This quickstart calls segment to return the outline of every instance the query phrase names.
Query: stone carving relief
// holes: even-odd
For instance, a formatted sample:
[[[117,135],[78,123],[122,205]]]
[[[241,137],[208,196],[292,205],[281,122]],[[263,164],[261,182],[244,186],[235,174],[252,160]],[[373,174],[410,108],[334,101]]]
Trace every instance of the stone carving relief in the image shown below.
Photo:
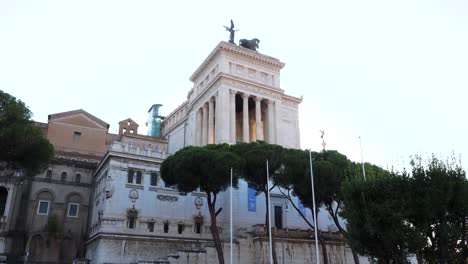
[[[136,201],[139,197],[138,191],[136,189],[132,189],[131,191],[130,189],[129,197],[132,203],[135,203]]]
[[[107,199],[111,198],[114,192],[114,186],[111,184],[113,180],[112,179],[109,175],[107,178],[106,185],[104,188],[104,191],[106,199]]]
[[[174,196],[166,195],[157,195],[157,199],[163,201],[174,202],[178,201],[178,197]]]
[[[199,211],[200,209],[203,205],[203,199],[199,197],[197,197],[196,199],[195,197],[194,204],[195,206]]]

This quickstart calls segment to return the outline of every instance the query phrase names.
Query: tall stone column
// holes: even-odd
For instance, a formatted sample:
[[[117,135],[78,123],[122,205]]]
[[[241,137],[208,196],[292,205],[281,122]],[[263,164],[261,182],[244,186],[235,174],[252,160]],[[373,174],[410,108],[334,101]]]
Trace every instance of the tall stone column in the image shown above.
[[[236,109],[235,102],[236,92],[233,90],[231,90],[230,93],[230,142],[233,144],[237,143],[236,142]]]
[[[208,102],[208,142],[206,143],[210,144],[213,144],[214,142],[214,105],[213,98],[210,98]]]
[[[268,104],[267,108],[268,114],[268,143],[273,144],[275,144],[274,135],[275,131],[274,130],[275,126],[274,125],[274,103],[272,100],[268,100]]]
[[[208,113],[207,104],[205,103],[202,107],[203,110],[202,115],[202,146],[207,145],[208,133]]]
[[[249,120],[248,103],[249,95],[244,93],[243,96],[243,142],[248,142],[250,141],[249,134]]]
[[[201,109],[198,109],[196,112],[196,117],[195,134],[195,145],[197,146],[201,146],[202,140],[201,142],[202,134],[201,128],[202,130],[202,118]]]
[[[256,113],[255,117],[256,116],[255,120],[256,124],[256,141],[263,140],[261,130],[261,102],[262,98],[258,97],[256,97],[255,101]]]

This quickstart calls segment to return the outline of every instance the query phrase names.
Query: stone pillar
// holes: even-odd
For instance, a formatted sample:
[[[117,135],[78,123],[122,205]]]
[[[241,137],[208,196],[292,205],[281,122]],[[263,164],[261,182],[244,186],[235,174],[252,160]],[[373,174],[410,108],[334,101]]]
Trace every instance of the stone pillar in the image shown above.
[[[207,145],[208,133],[208,111],[206,103],[202,106],[203,111],[202,114],[202,141],[201,139],[202,146]]]
[[[214,142],[214,107],[213,98],[210,98],[208,102],[208,139],[207,143],[209,144],[213,144]]]
[[[274,135],[274,127],[275,129],[274,122],[274,103],[272,100],[268,100],[268,104],[267,108],[268,114],[268,143],[273,144],[275,144]]]
[[[201,141],[202,135],[202,116],[201,109],[198,109],[196,112],[196,117],[195,134],[195,145],[197,146],[201,146],[202,140]]]
[[[248,95],[244,93],[243,96],[243,138],[243,142],[248,142],[250,141],[249,132],[249,120],[248,103],[249,95]]]
[[[235,102],[236,92],[233,90],[231,90],[230,93],[230,142],[233,144],[237,143],[236,142],[236,109]]]
[[[230,101],[229,88],[221,86],[217,92],[218,94],[215,107],[216,111],[215,111],[218,116],[216,120],[218,128],[215,133],[216,143],[229,143],[230,141]]]
[[[256,141],[263,140],[261,130],[261,102],[262,98],[258,97],[256,97],[255,104],[256,116],[255,120],[256,124]]]

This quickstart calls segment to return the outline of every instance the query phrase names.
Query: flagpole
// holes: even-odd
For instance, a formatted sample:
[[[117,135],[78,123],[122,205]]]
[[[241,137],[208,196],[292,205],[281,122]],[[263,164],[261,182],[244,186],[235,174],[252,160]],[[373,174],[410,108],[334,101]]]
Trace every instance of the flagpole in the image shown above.
[[[233,188],[233,169],[231,168],[231,175],[230,182],[231,180],[230,197],[230,264],[234,263],[233,262],[233,212],[232,208],[233,202],[232,203],[233,195],[232,196]]]
[[[361,157],[362,170],[363,174],[364,181],[366,181],[365,167],[363,158],[362,145],[361,141],[361,137],[359,136],[360,145]]]
[[[272,243],[271,224],[271,215],[270,200],[269,181],[269,172],[268,159],[266,162],[267,181],[267,192],[268,202],[267,206],[268,216],[268,220],[269,226],[268,224],[269,242],[270,263],[273,263],[272,247]]]
[[[318,236],[317,229],[318,231],[317,220],[316,207],[315,200],[314,185],[312,163],[311,150],[309,150],[310,165],[311,179],[312,196],[313,206],[313,211],[314,225],[315,239],[316,259],[316,263],[319,264],[320,264],[319,254],[318,247]]]

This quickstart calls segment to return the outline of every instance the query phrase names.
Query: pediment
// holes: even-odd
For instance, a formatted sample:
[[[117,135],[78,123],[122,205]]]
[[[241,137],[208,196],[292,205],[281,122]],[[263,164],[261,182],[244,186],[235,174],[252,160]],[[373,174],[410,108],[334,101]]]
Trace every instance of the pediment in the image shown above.
[[[55,122],[60,123],[80,126],[92,128],[104,129],[108,129],[109,125],[103,121],[96,117],[90,114],[85,111],[80,109],[81,110],[72,111],[49,115],[49,122]]]

